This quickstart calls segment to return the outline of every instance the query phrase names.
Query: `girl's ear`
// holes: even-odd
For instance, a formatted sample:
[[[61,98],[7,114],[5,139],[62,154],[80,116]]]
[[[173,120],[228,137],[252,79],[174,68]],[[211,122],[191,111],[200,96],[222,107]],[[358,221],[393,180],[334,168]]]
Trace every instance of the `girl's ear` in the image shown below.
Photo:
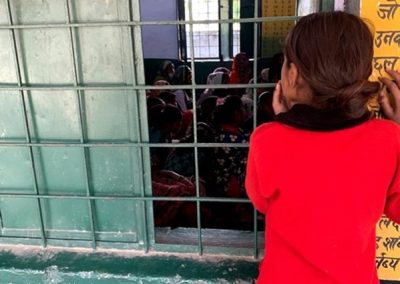
[[[288,73],[288,82],[291,88],[292,87],[296,87],[296,86],[299,82],[298,83],[299,75],[299,74],[297,66],[292,62],[291,64],[290,62]]]
[[[288,80],[290,87],[294,89],[296,93],[296,95],[298,102],[306,103],[310,103],[312,100],[312,92],[309,86],[305,80],[303,78],[299,72],[298,66],[291,62],[289,68],[288,73]]]

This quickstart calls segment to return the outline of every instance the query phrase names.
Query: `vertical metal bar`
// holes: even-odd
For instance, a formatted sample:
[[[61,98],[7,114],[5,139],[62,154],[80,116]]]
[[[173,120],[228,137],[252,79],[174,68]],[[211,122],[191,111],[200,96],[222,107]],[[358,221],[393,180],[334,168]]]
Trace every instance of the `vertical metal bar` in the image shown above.
[[[258,77],[257,71],[258,67],[258,23],[254,21],[253,26],[253,44],[254,42],[253,51],[253,83],[257,85]],[[257,125],[257,113],[256,109],[257,105],[257,89],[255,86],[253,89],[253,129],[255,129]],[[258,13],[259,1],[255,0],[254,5],[254,18],[258,18]]]
[[[236,45],[238,48],[237,47],[237,52],[234,52],[233,47],[231,50],[231,55],[232,59],[235,55],[235,53],[237,53],[241,51],[240,40],[240,32],[242,29],[242,25],[241,23],[237,23],[235,24],[239,26],[239,32],[235,41],[235,33],[234,35],[235,30],[234,27],[235,23],[233,23],[231,24],[232,34],[232,46]],[[240,11],[241,7],[241,1],[245,1],[243,0],[230,0],[231,5],[232,3],[231,12],[232,18],[240,20],[241,19],[241,15]],[[236,10],[234,10],[234,3],[236,6]]]
[[[234,23],[230,24],[227,24],[228,28],[228,45],[227,47],[229,51],[227,56],[230,58],[233,58],[235,54],[234,49],[235,49],[234,46]],[[234,16],[233,9],[234,0],[229,0],[227,1],[228,9],[228,19],[231,18],[233,19],[237,17]]]
[[[4,234],[3,233],[3,229],[4,227],[3,223],[3,219],[1,211],[1,207],[0,209],[0,235]]]
[[[220,43],[220,55],[222,55],[219,60],[223,60],[232,57],[232,53],[233,48],[231,48],[233,45],[233,24],[224,23],[220,23],[219,25],[220,33],[219,31],[220,37],[219,35]],[[219,19],[227,20],[231,17],[232,19],[232,0],[220,0],[220,10],[219,8],[220,15]]]
[[[222,48],[221,41],[222,41],[221,36],[221,26],[223,25],[219,24],[218,23],[218,28],[220,32],[219,31],[218,38],[218,52],[219,58],[221,58],[222,50],[221,46]],[[218,0],[218,19],[221,19],[221,8],[222,10],[221,0]]]
[[[17,46],[16,41],[15,33],[14,29],[10,29],[10,37],[12,44],[12,48],[17,78],[19,88],[22,86],[21,70]],[[19,92],[21,101],[24,123],[26,139],[27,143],[31,143],[31,138],[29,124],[27,114],[27,109],[24,93],[21,89]],[[35,163],[32,146],[29,146],[29,153],[31,165],[33,180],[34,191],[37,196],[41,195],[40,194],[38,188],[38,184],[36,172]],[[46,237],[45,233],[41,202],[40,198],[36,198],[38,207],[40,222],[40,229],[42,242],[42,246],[46,248]],[[13,26],[13,21],[12,17],[11,8],[9,0],[5,0],[7,11],[9,24]]]
[[[211,50],[210,45],[210,26],[208,23],[207,28],[207,45],[208,53],[207,57],[211,57],[210,54]],[[209,6],[210,8],[210,2],[207,2],[207,19],[210,19],[210,11]]]
[[[194,60],[195,56],[194,51],[193,28],[193,22],[192,24],[193,16],[192,5],[192,1],[188,1],[189,17],[190,25],[189,23],[190,44],[191,58],[192,80],[192,89],[193,111],[193,123],[194,143],[197,143],[197,121],[196,100],[195,75],[195,65]],[[203,254],[202,234],[201,225],[201,217],[200,202],[198,199],[196,202],[197,221],[198,237],[198,250],[199,256]],[[199,175],[198,158],[198,147],[196,146],[194,147],[195,169],[195,175],[196,197],[198,198],[200,195]]]
[[[186,62],[187,60],[187,55],[186,36],[186,32],[185,25],[179,25],[178,28],[178,41],[180,58],[184,61]],[[185,20],[185,1],[183,0],[176,0],[177,12],[178,20]]]
[[[137,50],[135,43],[141,42],[140,26],[130,26],[130,40],[132,52],[132,60],[133,81],[133,85],[136,86],[139,80],[138,75],[136,68],[136,60],[139,58],[143,58],[143,55],[141,51]],[[149,250],[149,241],[148,222],[148,218],[146,210],[147,206],[147,202],[144,200],[140,203],[142,204],[143,224],[143,232],[144,251],[147,253]],[[132,0],[128,0],[129,8],[129,21],[140,20],[140,14],[134,16],[132,12],[133,10],[133,5]],[[142,179],[140,179],[140,193],[141,197],[145,197],[145,191],[144,187],[146,182],[145,181],[145,175],[142,175]],[[141,169],[145,169],[144,158],[144,153],[142,153],[146,150],[142,147],[140,147],[139,152],[139,158],[141,165]],[[138,99],[138,96],[134,95],[134,100],[138,117],[140,117],[140,111]],[[138,130],[138,143],[142,143],[142,132]],[[136,1],[135,4],[136,11],[140,11],[140,6],[139,1]],[[139,118],[136,122],[137,129],[141,129],[140,128]],[[135,92],[141,92],[140,90]]]
[[[334,10],[335,2],[334,0],[322,0],[322,11],[332,11]]]
[[[258,73],[257,75],[258,51],[258,23],[254,22],[254,32],[253,34],[254,42],[253,59],[254,57],[253,64],[254,84],[257,84],[257,79]],[[254,243],[253,252],[254,258],[258,258],[258,249],[257,226],[257,212],[254,208],[253,214],[254,218]],[[255,129],[257,125],[257,107],[256,109],[257,103],[257,89],[253,87],[253,129]],[[258,18],[259,5],[259,1],[255,0],[254,7],[254,18]]]
[[[74,86],[78,86],[80,82],[78,71],[79,62],[77,56],[77,48],[75,40],[76,37],[75,28],[69,27],[69,34],[71,47],[71,51],[73,63]],[[83,99],[82,98],[83,90],[77,90],[76,95],[78,111],[79,126],[80,136],[80,143],[85,143],[86,139],[86,129],[84,119]],[[83,150],[84,158],[85,178],[86,196],[88,197],[92,196],[91,186],[90,181],[90,169],[89,148],[85,147]],[[94,207],[94,201],[88,198],[89,215],[92,240],[92,247],[94,251],[96,248],[95,218]],[[65,1],[67,16],[67,23],[70,24],[71,22],[71,5],[70,0]]]

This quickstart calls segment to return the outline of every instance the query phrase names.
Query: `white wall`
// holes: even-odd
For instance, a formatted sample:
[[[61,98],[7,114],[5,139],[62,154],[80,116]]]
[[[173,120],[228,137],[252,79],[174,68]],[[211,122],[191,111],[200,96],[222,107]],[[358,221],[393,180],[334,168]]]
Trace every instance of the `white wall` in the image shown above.
[[[316,0],[299,0],[298,3],[298,15],[300,16],[304,16],[312,13],[317,12],[318,8],[318,1]]]
[[[142,32],[143,48],[144,58],[163,58],[178,59],[178,33],[176,25],[165,25],[159,26],[142,26]],[[176,0],[141,0],[141,21],[166,20],[177,20],[177,13]]]
[[[298,0],[298,15],[300,16],[304,16],[317,11],[318,10],[319,2],[318,0]],[[352,2],[357,2],[353,0],[346,0],[348,1],[342,0],[335,0],[334,5],[334,10],[339,10],[343,11],[345,8],[345,3]]]
[[[335,8],[336,12],[338,10],[343,11],[344,9],[344,0],[335,0]]]

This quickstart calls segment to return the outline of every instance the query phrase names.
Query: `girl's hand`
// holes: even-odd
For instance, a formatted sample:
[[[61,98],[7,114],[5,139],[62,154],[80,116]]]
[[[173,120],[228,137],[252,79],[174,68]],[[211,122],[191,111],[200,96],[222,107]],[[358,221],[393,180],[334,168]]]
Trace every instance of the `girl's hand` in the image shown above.
[[[287,105],[283,96],[281,82],[279,81],[276,86],[273,95],[273,100],[272,104],[275,115],[277,115],[281,113],[286,112],[289,110]]]
[[[378,78],[386,87],[388,92],[390,92],[393,99],[389,99],[388,94],[383,90],[380,91],[379,96],[379,102],[384,113],[385,117],[395,122],[400,124],[400,71],[386,70],[387,73],[391,76],[393,80],[386,78]]]

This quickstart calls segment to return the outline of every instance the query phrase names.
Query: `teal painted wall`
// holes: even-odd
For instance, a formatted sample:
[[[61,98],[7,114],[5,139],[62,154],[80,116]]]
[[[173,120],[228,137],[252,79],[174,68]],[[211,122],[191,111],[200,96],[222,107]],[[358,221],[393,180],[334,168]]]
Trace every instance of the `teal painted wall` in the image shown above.
[[[32,250],[27,252],[4,250],[0,252],[0,275],[1,283],[25,284],[30,283],[108,283],[112,284],[117,283],[235,283],[251,283],[257,274],[258,264],[254,261],[242,259],[230,259],[219,257],[210,257],[202,259],[196,258],[170,256],[134,256],[124,253],[122,255],[106,253],[83,253],[42,250]]]
[[[11,143],[64,143],[59,147],[39,146],[29,147],[0,145],[0,192],[12,194],[70,195],[110,195],[139,196],[144,192],[145,166],[142,162],[142,157],[146,158],[146,151],[137,147],[81,147],[73,145],[83,143],[133,143],[146,140],[146,121],[139,119],[146,116],[145,109],[139,114],[140,102],[145,102],[145,95],[133,90],[67,90],[60,90],[0,91],[0,142]],[[36,28],[20,29],[0,31],[0,57],[2,61],[0,79],[2,85],[44,87],[84,85],[89,86],[125,86],[137,83],[144,69],[136,70],[140,57],[134,58],[132,48],[134,44],[130,27],[100,26],[72,29],[66,28]],[[54,239],[93,240],[92,225],[95,232],[95,238],[100,241],[135,243],[140,246],[143,242],[147,224],[143,222],[144,216],[143,203],[126,200],[41,199],[39,204],[36,198],[0,197],[0,242],[10,242],[7,238],[20,237],[41,238],[41,223],[44,228],[45,238]],[[35,0],[29,1],[11,0],[10,7],[13,25],[68,23],[67,0]],[[69,1],[70,21],[75,22],[92,22],[129,21],[134,13],[127,0]],[[9,25],[7,1],[0,1],[0,24]],[[14,41],[17,51],[14,55]]]

